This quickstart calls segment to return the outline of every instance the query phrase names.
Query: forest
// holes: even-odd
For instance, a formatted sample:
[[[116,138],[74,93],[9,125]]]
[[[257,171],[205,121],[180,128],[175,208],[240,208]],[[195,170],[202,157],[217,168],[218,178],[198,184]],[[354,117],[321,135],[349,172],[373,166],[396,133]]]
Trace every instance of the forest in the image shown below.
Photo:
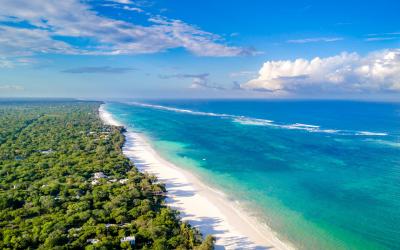
[[[166,188],[155,177],[138,171],[130,160],[123,155],[122,148],[124,141],[124,128],[104,125],[98,115],[99,102],[64,100],[40,100],[0,101],[0,249],[199,249],[204,250],[213,249],[214,238],[209,235],[203,239],[199,231],[179,219],[179,213],[165,206]]]

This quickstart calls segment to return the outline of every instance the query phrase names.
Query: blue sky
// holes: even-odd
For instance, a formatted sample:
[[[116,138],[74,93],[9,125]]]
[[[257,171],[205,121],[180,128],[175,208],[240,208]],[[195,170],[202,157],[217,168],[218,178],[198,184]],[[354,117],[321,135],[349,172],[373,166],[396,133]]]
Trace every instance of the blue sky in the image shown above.
[[[96,1],[72,0],[59,1],[51,0],[2,0],[0,11],[0,96],[110,98],[328,98],[397,100],[400,96],[400,1],[302,1],[233,1],[123,0]]]

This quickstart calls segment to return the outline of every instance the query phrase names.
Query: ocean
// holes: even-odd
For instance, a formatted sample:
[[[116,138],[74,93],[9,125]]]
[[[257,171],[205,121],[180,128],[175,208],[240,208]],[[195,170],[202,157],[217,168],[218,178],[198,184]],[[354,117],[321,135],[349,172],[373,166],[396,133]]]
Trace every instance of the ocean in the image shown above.
[[[287,240],[300,249],[400,249],[400,103],[383,103],[344,101],[275,101],[253,100],[155,100],[131,102],[110,102],[104,107],[132,131],[143,133],[160,155],[169,161],[196,174],[202,181],[226,194],[228,198],[239,203],[248,212],[273,229],[283,241]]]

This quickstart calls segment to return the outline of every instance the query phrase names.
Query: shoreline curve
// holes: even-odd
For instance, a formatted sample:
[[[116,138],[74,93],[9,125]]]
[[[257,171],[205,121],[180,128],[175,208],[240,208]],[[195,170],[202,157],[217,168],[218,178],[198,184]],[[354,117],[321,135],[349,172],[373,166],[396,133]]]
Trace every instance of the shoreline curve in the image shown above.
[[[131,131],[125,126],[119,122],[105,109],[104,104],[99,107],[99,115],[102,121],[107,125],[122,126],[128,131],[124,134],[126,141],[123,147],[123,151],[124,155],[134,162],[139,171],[154,174],[161,182],[165,183],[168,194],[166,201],[168,206],[179,211],[181,219],[189,223],[200,230],[203,235],[211,234],[216,237],[215,249],[280,249],[284,250],[295,249],[291,244],[280,240],[277,235],[272,229],[257,222],[257,218],[249,215],[241,208],[232,201],[228,200],[222,193],[206,185],[193,174],[186,170],[178,167],[172,163],[165,160],[153,149],[145,136]]]

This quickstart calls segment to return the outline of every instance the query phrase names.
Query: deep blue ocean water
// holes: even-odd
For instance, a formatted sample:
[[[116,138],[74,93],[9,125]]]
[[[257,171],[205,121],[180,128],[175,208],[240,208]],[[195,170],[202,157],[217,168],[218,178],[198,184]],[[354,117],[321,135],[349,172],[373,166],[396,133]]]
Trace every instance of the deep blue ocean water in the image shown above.
[[[300,249],[400,249],[400,103],[378,103],[339,101],[302,101],[186,100],[170,101],[146,101],[126,103],[108,103],[105,108],[132,130],[144,133],[161,155],[181,167],[191,170],[210,185],[223,191],[232,199],[237,200],[279,234],[282,239],[292,242]]]

